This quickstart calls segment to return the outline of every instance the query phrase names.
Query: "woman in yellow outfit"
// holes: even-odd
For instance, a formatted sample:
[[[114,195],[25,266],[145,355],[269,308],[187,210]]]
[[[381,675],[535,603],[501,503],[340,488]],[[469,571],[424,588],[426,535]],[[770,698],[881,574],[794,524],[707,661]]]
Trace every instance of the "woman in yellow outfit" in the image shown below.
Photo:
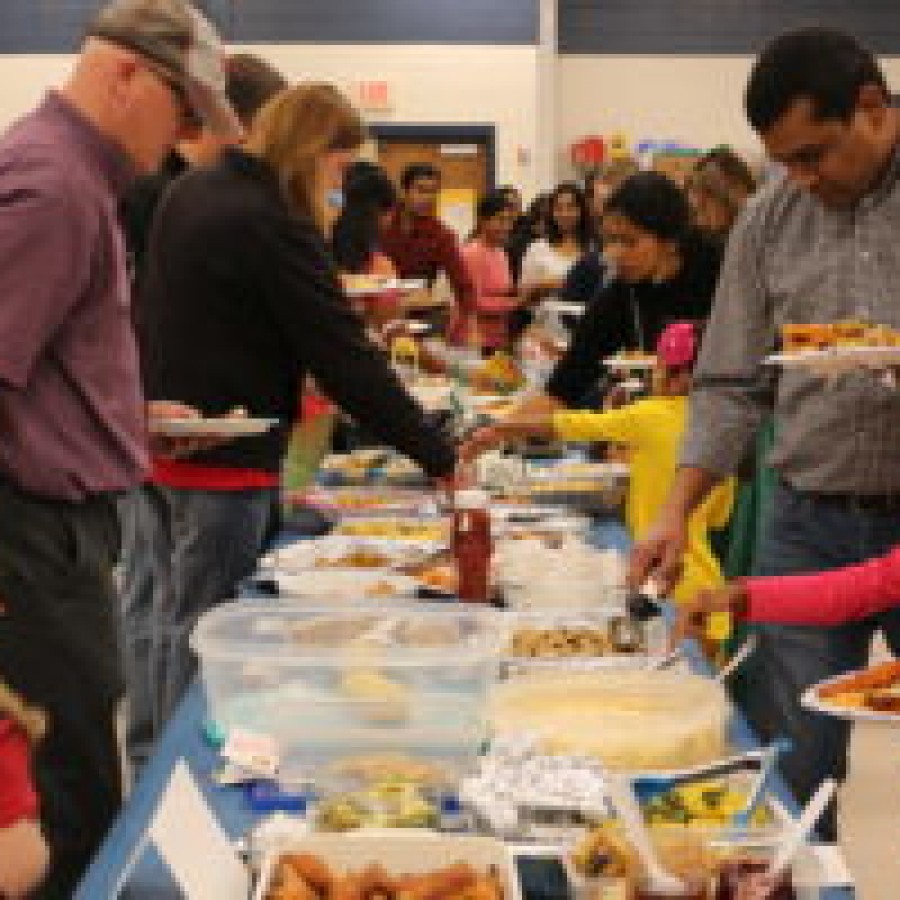
[[[631,476],[626,505],[626,520],[634,540],[641,540],[653,525],[670,489],[678,464],[679,450],[686,422],[693,367],[699,344],[698,327],[692,322],[678,322],[667,327],[658,341],[653,395],[621,408],[604,412],[558,411],[501,422],[477,432],[461,450],[464,459],[473,459],[490,448],[522,436],[551,436],[570,441],[609,441],[627,446],[630,451]],[[723,578],[719,563],[710,545],[709,531],[725,527],[730,517],[735,491],[734,481],[729,480],[713,491],[693,515],[689,524],[689,541],[682,578],[673,591],[673,597],[678,603],[693,598],[700,589],[722,585]]]

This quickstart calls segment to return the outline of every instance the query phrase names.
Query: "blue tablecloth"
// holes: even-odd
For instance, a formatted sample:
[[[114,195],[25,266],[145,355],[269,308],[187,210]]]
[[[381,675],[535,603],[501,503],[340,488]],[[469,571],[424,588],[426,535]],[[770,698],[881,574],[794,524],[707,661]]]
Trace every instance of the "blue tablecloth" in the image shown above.
[[[217,787],[209,777],[220,765],[218,754],[204,739],[202,727],[206,717],[206,702],[200,685],[195,683],[177,711],[128,802],[75,895],[77,900],[104,900],[115,896],[123,875],[134,858],[143,835],[172,769],[179,757],[186,760],[210,806],[227,832],[234,837],[244,834],[255,822],[257,816],[247,807],[240,789]],[[141,855],[122,892],[123,897],[150,900],[177,897],[178,893],[167,871],[151,849]],[[612,519],[595,523],[591,540],[598,546],[626,550],[631,542],[622,524]],[[757,741],[743,717],[735,714],[732,725],[732,739],[736,747],[747,749],[757,746]],[[853,891],[831,890],[822,892],[822,900],[846,900],[853,897]],[[784,785],[778,782],[775,789],[780,798],[793,812],[797,809]]]

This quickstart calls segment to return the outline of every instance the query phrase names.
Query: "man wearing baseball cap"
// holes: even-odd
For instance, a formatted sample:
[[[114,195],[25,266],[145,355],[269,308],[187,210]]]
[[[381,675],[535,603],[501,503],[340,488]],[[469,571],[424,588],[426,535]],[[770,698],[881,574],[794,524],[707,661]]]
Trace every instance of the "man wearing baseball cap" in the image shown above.
[[[118,201],[137,173],[155,171],[165,155],[196,119],[230,136],[241,130],[224,96],[225,78],[218,41],[211,25],[183,0],[121,0],[104,8],[91,25],[70,79],[0,137],[0,331],[6,336],[0,351],[0,645],[0,678],[49,715],[50,729],[34,758],[42,821],[52,852],[51,871],[39,897],[69,897],[118,810],[122,795],[121,764],[115,724],[123,692],[118,606],[111,573],[120,545],[115,498],[144,480],[148,470],[148,413],[141,395],[123,242],[118,219]]]

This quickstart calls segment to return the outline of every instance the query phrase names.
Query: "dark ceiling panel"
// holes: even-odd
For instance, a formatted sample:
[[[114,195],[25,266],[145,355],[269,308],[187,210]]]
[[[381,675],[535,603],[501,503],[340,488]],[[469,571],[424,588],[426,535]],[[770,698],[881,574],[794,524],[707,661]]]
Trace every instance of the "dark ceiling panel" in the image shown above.
[[[670,54],[754,54],[773,36],[784,30],[810,24],[826,24],[854,32],[881,54],[900,54],[900,0],[559,0],[559,44],[562,53],[663,55]]]
[[[198,5],[211,16],[227,39],[233,42],[283,43],[296,42],[347,43],[431,43],[526,44],[538,41],[538,0],[199,0]],[[0,53],[36,53],[71,52],[76,48],[85,26],[103,0],[0,0]]]

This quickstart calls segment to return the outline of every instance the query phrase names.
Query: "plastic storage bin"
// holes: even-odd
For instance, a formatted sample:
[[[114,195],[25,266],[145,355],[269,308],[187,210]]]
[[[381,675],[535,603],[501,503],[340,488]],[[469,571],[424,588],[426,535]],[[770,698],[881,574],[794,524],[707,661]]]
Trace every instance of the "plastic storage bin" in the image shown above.
[[[350,608],[325,610],[280,603],[237,602],[220,606],[202,617],[192,637],[214,720],[225,729],[238,727],[270,735],[279,741],[288,771],[299,765],[305,773],[350,753],[397,751],[463,761],[476,754],[483,740],[486,691],[497,675],[500,630],[495,623],[499,613],[488,610],[402,609],[372,611]]]

